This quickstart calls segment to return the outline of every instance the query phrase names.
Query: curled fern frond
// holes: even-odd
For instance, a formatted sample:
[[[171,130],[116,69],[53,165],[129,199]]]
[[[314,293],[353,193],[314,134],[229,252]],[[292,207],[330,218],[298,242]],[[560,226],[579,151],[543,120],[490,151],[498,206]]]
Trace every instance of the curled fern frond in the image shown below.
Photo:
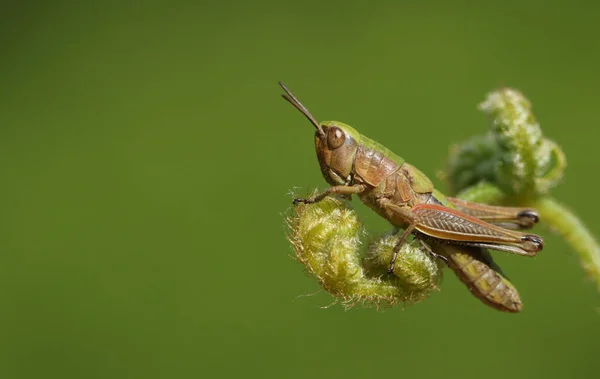
[[[360,303],[364,305],[387,306],[398,304],[410,305],[427,297],[437,286],[441,278],[441,270],[434,258],[417,241],[403,245],[393,274],[386,273],[397,237],[393,234],[386,234],[378,238],[373,239],[364,255],[361,251],[361,236],[366,236],[355,212],[347,201],[330,197],[318,203],[308,205],[300,204],[290,211],[287,220],[290,231],[288,237],[292,244],[296,258],[305,265],[307,272],[318,280],[321,286],[341,302],[347,305]]]

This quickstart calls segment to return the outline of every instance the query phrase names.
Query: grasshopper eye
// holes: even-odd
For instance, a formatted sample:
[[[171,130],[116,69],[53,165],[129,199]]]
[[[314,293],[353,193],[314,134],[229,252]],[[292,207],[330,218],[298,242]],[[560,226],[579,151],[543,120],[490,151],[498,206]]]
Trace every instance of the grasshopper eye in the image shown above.
[[[336,149],[343,145],[345,141],[345,135],[343,131],[339,128],[335,127],[330,127],[328,130],[327,140],[329,149],[332,150]]]

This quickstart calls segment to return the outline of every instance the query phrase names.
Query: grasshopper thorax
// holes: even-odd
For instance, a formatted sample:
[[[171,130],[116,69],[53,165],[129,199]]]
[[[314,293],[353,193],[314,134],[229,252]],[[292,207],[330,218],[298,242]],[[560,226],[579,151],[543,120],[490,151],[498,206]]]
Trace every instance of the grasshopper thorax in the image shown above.
[[[351,184],[354,161],[358,148],[360,140],[360,134],[353,128],[343,123],[336,121],[327,121],[320,124],[320,129],[315,134],[315,144],[317,155],[322,173],[327,182],[333,185],[347,185]]]

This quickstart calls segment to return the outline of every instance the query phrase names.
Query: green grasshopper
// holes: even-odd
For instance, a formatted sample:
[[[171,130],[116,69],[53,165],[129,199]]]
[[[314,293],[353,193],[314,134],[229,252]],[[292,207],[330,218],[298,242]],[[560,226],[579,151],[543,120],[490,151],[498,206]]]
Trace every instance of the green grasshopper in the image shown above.
[[[388,272],[392,273],[399,250],[410,235],[421,240],[433,255],[444,259],[475,296],[488,305],[499,310],[510,312],[519,312],[523,306],[515,288],[494,263],[487,249],[503,251],[525,256],[535,256],[543,247],[543,240],[538,235],[521,233],[514,229],[529,229],[540,220],[537,212],[533,209],[494,206],[470,202],[446,196],[434,188],[429,178],[415,167],[382,145],[362,135],[350,126],[338,121],[318,122],[307,109],[287,88],[283,83],[278,82],[285,92],[282,96],[305,116],[316,129],[315,138],[316,151],[322,174],[331,187],[318,195],[307,199],[296,198],[293,203],[315,203],[332,194],[338,194],[346,196],[357,195],[361,201],[396,227],[405,229],[394,249]]]

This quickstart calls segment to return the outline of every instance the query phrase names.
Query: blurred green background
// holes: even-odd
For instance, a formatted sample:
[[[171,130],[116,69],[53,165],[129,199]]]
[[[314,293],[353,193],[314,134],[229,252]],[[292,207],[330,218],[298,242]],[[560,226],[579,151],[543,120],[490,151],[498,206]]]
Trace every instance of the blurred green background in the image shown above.
[[[326,188],[315,157],[312,126],[279,96],[278,80],[284,81],[320,120],[340,119],[382,143],[433,177],[444,165],[449,145],[486,130],[488,120],[475,108],[488,91],[502,85],[517,87],[529,97],[546,135],[562,145],[569,162],[564,183],[552,193],[575,210],[600,235],[597,163],[600,62],[600,3],[584,2],[406,2],[264,2],[4,2],[0,11],[0,169],[2,173],[0,247],[0,378],[91,378],[310,377],[360,378],[392,375],[397,377],[536,378],[590,377],[599,371],[600,333],[599,296],[565,243],[540,228],[547,246],[537,259],[527,259],[500,253],[494,255],[519,290],[525,305],[521,315],[502,314],[478,302],[448,269],[440,292],[416,306],[384,310],[327,307],[333,299],[322,291],[311,297],[297,297],[318,292],[319,287],[290,256],[282,215],[291,205],[290,189]],[[388,226],[361,205],[358,210],[371,230],[383,230]]]

